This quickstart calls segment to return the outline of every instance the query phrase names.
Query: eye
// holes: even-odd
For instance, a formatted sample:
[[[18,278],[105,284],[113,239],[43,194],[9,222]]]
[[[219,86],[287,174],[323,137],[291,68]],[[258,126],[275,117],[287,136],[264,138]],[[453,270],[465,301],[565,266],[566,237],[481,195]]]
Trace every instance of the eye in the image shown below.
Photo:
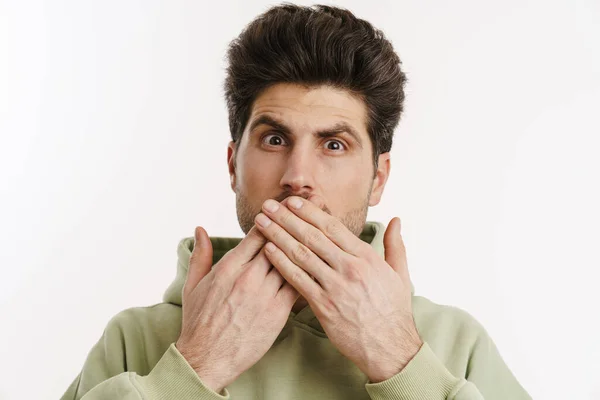
[[[343,150],[345,147],[343,143],[337,140],[328,140],[325,144],[327,150],[338,151]]]
[[[271,146],[280,146],[285,144],[285,142],[281,135],[274,134],[270,134],[263,137],[262,142]]]

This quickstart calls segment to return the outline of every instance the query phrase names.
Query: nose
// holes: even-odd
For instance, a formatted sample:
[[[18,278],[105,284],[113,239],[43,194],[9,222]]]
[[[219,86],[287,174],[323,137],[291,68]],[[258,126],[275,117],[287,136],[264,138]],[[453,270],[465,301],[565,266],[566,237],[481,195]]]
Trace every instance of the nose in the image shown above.
[[[314,160],[310,151],[302,150],[300,146],[296,146],[290,151],[284,173],[280,181],[280,185],[286,192],[295,193],[311,193],[315,188],[314,173],[314,169],[317,165],[317,160]]]

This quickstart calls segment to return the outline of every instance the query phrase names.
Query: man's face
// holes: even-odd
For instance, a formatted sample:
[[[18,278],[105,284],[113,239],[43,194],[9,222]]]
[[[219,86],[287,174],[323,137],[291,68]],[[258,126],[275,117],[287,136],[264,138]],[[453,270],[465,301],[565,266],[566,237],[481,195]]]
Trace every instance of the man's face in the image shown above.
[[[389,173],[389,153],[380,154],[377,171],[373,171],[372,144],[366,129],[367,113],[364,102],[346,91],[326,86],[311,88],[293,84],[277,84],[264,91],[255,101],[245,130],[239,143],[229,143],[228,162],[232,188],[236,194],[237,215],[242,230],[247,234],[254,224],[254,218],[261,210],[262,203],[268,199],[282,200],[291,195],[307,198],[315,193],[324,202],[323,209],[343,222],[354,234],[359,235],[365,224],[368,207],[378,204]]]

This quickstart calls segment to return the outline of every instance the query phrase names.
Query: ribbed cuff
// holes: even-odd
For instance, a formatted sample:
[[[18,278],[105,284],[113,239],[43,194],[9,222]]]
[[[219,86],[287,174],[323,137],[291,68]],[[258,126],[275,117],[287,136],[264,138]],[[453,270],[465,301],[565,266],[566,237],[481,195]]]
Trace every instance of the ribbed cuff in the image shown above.
[[[364,386],[372,400],[398,399],[407,400],[445,400],[456,386],[464,384],[463,380],[458,378],[454,377],[437,357],[426,342],[425,342],[417,353],[401,372],[386,380],[378,383],[368,383]]]
[[[195,371],[172,343],[159,361],[148,375],[142,377],[136,376],[137,387],[147,399],[152,400],[172,399],[185,400],[225,400],[230,398],[227,389],[224,389],[224,395],[220,395],[205,386]]]

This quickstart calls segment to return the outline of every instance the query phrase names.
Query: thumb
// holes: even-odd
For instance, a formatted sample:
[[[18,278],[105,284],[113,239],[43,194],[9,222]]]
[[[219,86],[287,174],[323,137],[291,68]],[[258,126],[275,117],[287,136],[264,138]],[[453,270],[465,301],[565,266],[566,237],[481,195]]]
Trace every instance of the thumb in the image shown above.
[[[407,269],[407,264],[405,247],[401,235],[401,222],[399,218],[395,217],[389,223],[384,236],[385,260],[395,271],[404,275]]]
[[[184,297],[195,288],[202,279],[210,272],[212,265],[213,250],[211,241],[205,230],[201,227],[196,227],[195,232],[195,236],[194,247],[190,259],[187,278],[184,288]]]

